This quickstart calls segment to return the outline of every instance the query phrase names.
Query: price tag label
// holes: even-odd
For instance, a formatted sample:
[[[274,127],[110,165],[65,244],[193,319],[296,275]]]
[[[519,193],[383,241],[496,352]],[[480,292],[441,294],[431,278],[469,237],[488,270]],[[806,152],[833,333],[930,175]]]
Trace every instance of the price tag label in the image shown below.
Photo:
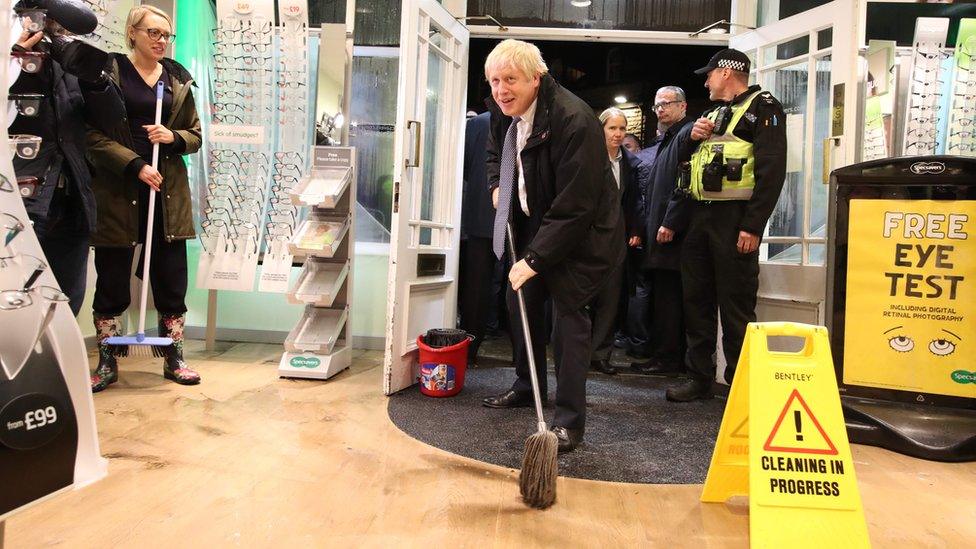
[[[20,396],[6,404],[0,411],[0,443],[15,450],[30,450],[46,445],[57,437],[63,429],[63,406],[56,398],[40,393],[30,393]]]

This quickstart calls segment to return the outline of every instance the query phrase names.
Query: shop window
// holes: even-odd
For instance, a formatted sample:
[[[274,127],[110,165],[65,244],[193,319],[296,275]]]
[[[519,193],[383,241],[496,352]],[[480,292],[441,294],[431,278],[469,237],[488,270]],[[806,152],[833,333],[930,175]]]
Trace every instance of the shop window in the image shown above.
[[[468,16],[491,15],[507,26],[562,28],[586,28],[612,30],[673,31],[692,32],[717,21],[729,18],[731,11],[731,0],[703,0],[695,3],[684,0],[609,0],[592,2],[588,7],[576,7],[566,0],[548,0],[529,2],[522,0],[468,0]]]
[[[356,147],[358,167],[357,197],[361,210],[357,213],[357,241],[389,242],[391,219],[393,185],[394,131],[396,112],[398,57],[364,57],[358,56],[353,59],[352,95],[355,99],[351,104],[350,145]]]

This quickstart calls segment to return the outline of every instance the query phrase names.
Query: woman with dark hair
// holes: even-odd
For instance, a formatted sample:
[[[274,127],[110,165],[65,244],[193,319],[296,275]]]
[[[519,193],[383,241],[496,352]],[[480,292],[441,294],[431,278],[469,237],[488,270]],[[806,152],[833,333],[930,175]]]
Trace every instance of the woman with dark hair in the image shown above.
[[[183,361],[183,332],[186,309],[187,271],[186,240],[195,237],[187,172],[182,156],[197,152],[201,145],[201,130],[191,91],[192,77],[179,63],[164,57],[165,48],[174,40],[172,19],[166,13],[152,6],[142,5],[131,9],[126,24],[126,38],[131,54],[115,54],[109,68],[112,81],[119,87],[127,115],[115,127],[105,132],[90,128],[88,135],[90,156],[94,166],[94,187],[98,209],[97,227],[93,240],[97,278],[93,309],[99,347],[99,362],[92,377],[92,392],[101,391],[118,379],[117,350],[104,341],[119,333],[118,318],[130,305],[130,275],[135,246],[144,240],[147,224],[149,188],[157,190],[150,273],[141,273],[143,280],[148,276],[159,317],[159,336],[172,338],[174,344],[161,350],[164,359],[163,376],[179,384],[190,385],[200,383],[200,376]],[[161,80],[164,85],[162,124],[155,124],[156,85]],[[158,170],[151,165],[152,150],[155,143],[160,145]]]

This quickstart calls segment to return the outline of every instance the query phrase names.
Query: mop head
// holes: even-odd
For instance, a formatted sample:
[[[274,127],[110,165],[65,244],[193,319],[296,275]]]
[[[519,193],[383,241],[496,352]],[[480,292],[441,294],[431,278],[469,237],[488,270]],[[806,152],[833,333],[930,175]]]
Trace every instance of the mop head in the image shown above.
[[[558,474],[558,439],[554,433],[548,430],[537,432],[530,436],[526,441],[522,467],[519,478],[520,490],[524,503],[533,508],[544,509],[552,505],[556,498],[556,482]]]

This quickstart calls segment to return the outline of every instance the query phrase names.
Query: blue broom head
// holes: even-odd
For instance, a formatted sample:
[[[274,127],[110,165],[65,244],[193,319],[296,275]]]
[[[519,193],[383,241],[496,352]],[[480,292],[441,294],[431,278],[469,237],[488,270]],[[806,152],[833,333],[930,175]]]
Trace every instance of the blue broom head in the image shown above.
[[[125,336],[116,336],[108,338],[105,343],[109,345],[148,346],[169,346],[173,344],[172,338],[166,337],[148,337],[143,334],[134,334]]]

